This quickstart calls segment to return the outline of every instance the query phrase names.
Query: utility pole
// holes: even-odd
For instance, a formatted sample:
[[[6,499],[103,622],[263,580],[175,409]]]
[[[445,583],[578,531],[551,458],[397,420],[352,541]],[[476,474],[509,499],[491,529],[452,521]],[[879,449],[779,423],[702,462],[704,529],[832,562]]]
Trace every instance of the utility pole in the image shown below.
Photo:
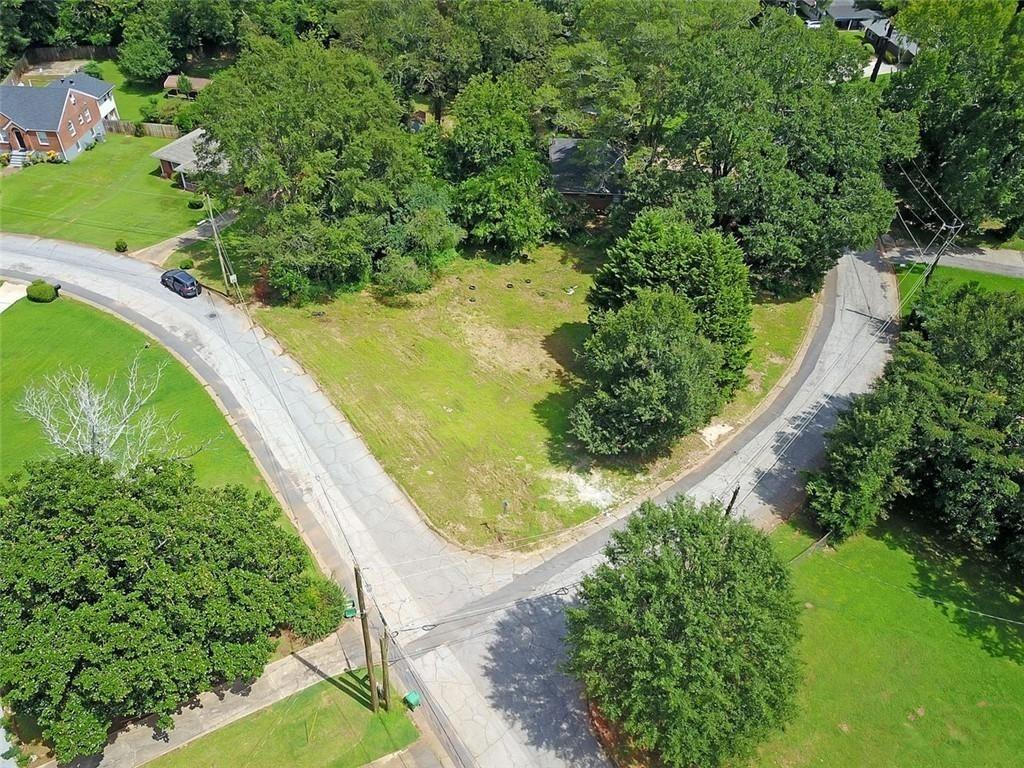
[[[876,43],[875,50],[876,60],[870,78],[870,82],[875,82],[879,73],[884,53],[886,49],[893,31],[893,25],[891,19],[888,23],[885,38]]]
[[[355,579],[357,591],[357,598],[360,615],[367,671],[371,700],[371,710],[376,714],[379,709],[378,691],[377,687],[371,639],[370,638],[368,617],[366,609],[361,571],[359,567],[355,566]]]
[[[380,637],[380,652],[382,668],[382,687],[385,709],[390,713],[392,709],[391,693],[389,677],[389,638],[386,629]]]
[[[737,499],[741,486],[737,485],[734,490],[732,494],[729,502],[726,509],[725,514],[728,518],[731,514]]]

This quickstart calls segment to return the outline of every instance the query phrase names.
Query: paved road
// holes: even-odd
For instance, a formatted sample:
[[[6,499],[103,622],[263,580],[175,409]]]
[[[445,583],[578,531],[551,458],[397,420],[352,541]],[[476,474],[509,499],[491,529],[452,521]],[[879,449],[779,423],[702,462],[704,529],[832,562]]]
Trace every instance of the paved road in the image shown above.
[[[271,339],[251,328],[244,313],[213,296],[185,301],[161,288],[156,267],[106,252],[50,241],[4,235],[0,237],[0,271],[16,276],[42,276],[62,282],[67,291],[105,307],[145,329],[191,365],[219,399],[293,511],[302,532],[328,568],[346,583],[349,543],[358,554],[375,603],[394,635],[405,681],[424,690],[435,728],[452,764],[490,766],[602,766],[606,764],[587,727],[577,686],[554,670],[561,656],[562,610],[576,580],[595,564],[610,531],[630,513],[628,505],[581,529],[575,542],[527,556],[494,557],[464,553],[440,539],[424,524],[413,505],[374,460],[359,437],[300,367]],[[761,522],[800,503],[799,470],[815,464],[821,455],[821,436],[849,394],[864,390],[882,369],[887,351],[884,319],[892,314],[898,302],[893,274],[874,254],[846,256],[830,278],[824,317],[802,366],[773,406],[708,462],[663,492],[661,498],[687,491],[700,498],[726,495],[739,484],[738,512]]]

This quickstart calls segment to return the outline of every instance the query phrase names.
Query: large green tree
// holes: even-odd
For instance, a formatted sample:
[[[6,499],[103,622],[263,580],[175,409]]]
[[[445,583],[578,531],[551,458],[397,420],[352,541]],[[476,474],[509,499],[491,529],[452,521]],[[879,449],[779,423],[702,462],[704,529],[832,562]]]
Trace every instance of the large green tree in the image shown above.
[[[462,90],[473,76],[483,73],[502,74],[524,61],[544,61],[557,38],[559,19],[532,0],[506,0],[502,2],[479,2],[475,0],[341,0],[335,13],[331,15],[331,24],[341,43],[374,58],[399,92],[408,97],[426,97],[431,103],[435,119],[440,121],[447,106]]]
[[[698,321],[687,298],[667,291],[639,290],[633,300],[617,310],[603,313],[585,344],[581,356],[583,384],[579,400],[570,413],[571,431],[591,453],[602,455],[640,454],[665,449],[676,438],[705,423],[719,406],[722,397],[717,384],[722,362],[722,350],[697,332]]]
[[[722,348],[723,362],[719,382],[728,389],[733,389],[742,383],[746,364],[750,356],[752,300],[748,269],[744,262],[742,252],[732,237],[713,230],[698,232],[675,209],[649,208],[637,217],[626,235],[618,239],[608,252],[606,261],[598,271],[587,300],[596,312],[617,309],[630,300],[641,290],[666,288],[689,299],[697,316],[697,330]]]
[[[928,290],[898,343],[891,362],[871,393],[858,397],[829,436],[826,467],[807,483],[811,508],[822,525],[842,537],[863,529],[896,508],[934,524],[968,546],[988,548],[1006,555],[1019,568],[1024,567],[1024,384],[1024,295],[987,292],[974,285],[952,290]]]
[[[976,227],[987,217],[1001,218],[1011,234],[1024,225],[1024,15],[1017,0],[907,0],[893,20],[899,31],[918,42],[920,49],[911,67],[894,74],[886,95],[892,107],[907,111],[907,120],[916,116],[920,124],[920,155],[915,164],[906,164],[903,169],[929,198],[928,204],[908,187],[905,196],[923,218],[952,218],[953,213],[945,208],[928,187],[929,182],[961,219]],[[910,184],[895,167],[897,181],[906,187]]]
[[[881,167],[891,154],[906,155],[908,142],[884,140],[883,129],[891,124],[879,103],[879,90],[863,80],[864,51],[847,43],[832,27],[812,31],[781,11],[769,9],[752,25],[757,9],[745,4],[663,2],[626,5],[620,16],[609,2],[586,2],[580,16],[578,41],[554,53],[552,81],[558,93],[554,121],[568,130],[600,138],[627,156],[627,196],[648,204],[681,206],[698,220],[709,214],[714,225],[737,236],[756,278],[770,288],[815,288],[845,248],[864,246],[889,226],[894,201],[883,185]]]
[[[161,79],[176,66],[175,41],[171,34],[171,7],[159,0],[148,0],[140,10],[127,18],[124,28],[124,40],[118,48],[118,65],[129,79],[140,81],[152,81]]]
[[[652,753],[653,763],[671,768],[711,767],[749,754],[760,740],[782,725],[794,712],[793,700],[797,682],[798,613],[787,567],[780,561],[767,537],[747,523],[730,519],[718,503],[700,507],[687,497],[678,497],[662,507],[646,502],[621,531],[614,532],[605,550],[606,561],[581,582],[578,606],[567,609],[568,670],[581,680],[592,702],[623,729],[632,746]]]
[[[233,486],[207,489],[196,485],[193,469],[183,463],[154,461],[139,466],[131,477],[118,477],[114,465],[83,456],[32,462],[0,490],[0,689],[8,706],[39,725],[62,763],[103,750],[112,723],[156,712],[160,727],[170,727],[170,715],[181,703],[219,683],[259,675],[273,650],[270,633],[285,625],[311,637],[329,632],[340,622],[341,591],[303,574],[306,563],[299,539],[279,526],[279,513],[268,496]]]
[[[202,122],[212,143],[207,156],[212,166],[226,160],[226,173],[211,177],[229,190],[244,186],[251,200],[266,208],[278,208],[290,202],[315,203],[330,211],[343,211],[358,201],[392,203],[396,189],[407,181],[409,160],[399,140],[399,107],[373,63],[361,55],[338,49],[327,49],[317,40],[305,40],[286,45],[267,38],[255,38],[232,67],[220,73],[198,98]]]

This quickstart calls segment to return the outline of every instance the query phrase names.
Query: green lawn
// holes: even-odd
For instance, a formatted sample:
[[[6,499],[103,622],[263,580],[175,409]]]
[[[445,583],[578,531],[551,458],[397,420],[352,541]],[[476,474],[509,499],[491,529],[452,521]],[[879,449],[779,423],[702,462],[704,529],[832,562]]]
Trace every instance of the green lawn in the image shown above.
[[[114,84],[114,98],[117,105],[119,115],[121,120],[138,121],[142,119],[141,109],[151,97],[162,98],[166,92],[162,85],[162,80],[149,83],[128,82],[114,59],[98,61],[102,74],[102,79]],[[214,59],[203,59],[188,63],[184,68],[185,75],[209,78],[218,71],[231,64],[233,60],[229,57]]]
[[[396,697],[392,712],[371,713],[366,700],[368,696],[365,670],[359,670],[314,685],[271,706],[224,727],[171,753],[146,764],[147,768],[224,768],[230,765],[265,768],[357,768],[388,754],[405,748],[417,739],[418,733]]]
[[[586,297],[598,255],[572,245],[550,245],[537,250],[529,262],[508,264],[470,257],[453,261],[435,288],[401,306],[387,306],[366,293],[344,294],[332,302],[299,308],[260,308],[259,321],[301,361],[367,440],[375,455],[415,500],[433,524],[458,541],[477,546],[513,546],[516,540],[558,530],[582,521],[649,484],[679,470],[707,448],[697,435],[682,441],[672,455],[651,464],[595,467],[567,440],[566,431],[576,351],[588,332]],[[814,303],[812,299],[756,305],[754,322],[757,332],[749,386],[722,415],[733,426],[776,384],[797,349]],[[219,285],[219,270],[207,244],[190,249],[197,275]]]
[[[190,229],[205,215],[203,211],[188,209],[190,194],[174,187],[170,181],[159,176],[159,163],[149,154],[169,142],[165,139],[108,135],[106,141],[67,164],[37,164],[0,179],[0,230],[59,238],[113,250],[117,238],[124,238],[133,251]]]
[[[933,274],[931,285],[936,287],[944,285],[958,285],[975,282],[986,290],[1024,292],[1024,279],[977,271],[943,266],[939,265]],[[923,281],[927,266],[923,264],[914,264],[907,266],[901,266],[896,269],[900,281],[901,293],[904,297]],[[910,313],[924,288],[922,286],[917,288],[913,298],[901,309],[904,316]]]
[[[16,410],[27,385],[41,382],[44,376],[62,366],[80,366],[89,370],[100,382],[125,369],[140,350],[145,371],[163,362],[167,363],[159,389],[151,403],[161,416],[174,419],[174,428],[185,437],[183,445],[197,447],[210,440],[210,445],[193,458],[199,481],[205,484],[237,482],[252,488],[265,488],[260,472],[210,396],[189,371],[157,343],[145,348],[149,338],[129,325],[101,311],[64,297],[50,304],[35,304],[22,299],[0,315],[0,433],[3,439],[0,454],[0,476],[6,476],[20,467],[26,459],[46,455],[50,450],[39,425]]]
[[[142,119],[140,111],[143,105],[153,96],[162,97],[165,92],[161,82],[144,83],[128,82],[114,59],[98,61],[102,74],[102,79],[115,85],[113,94],[120,119],[136,122]]]
[[[955,609],[953,605],[1024,622],[1024,591],[993,567],[943,548],[940,536],[929,536],[904,521],[891,520],[867,535],[856,536],[835,550],[823,549],[794,562],[792,568],[798,601],[803,605],[801,652],[804,681],[798,695],[799,713],[784,732],[764,745],[752,764],[761,768],[817,766],[865,766],[917,768],[1020,766],[1024,741],[1024,628]],[[804,548],[817,536],[785,524],[772,535],[781,554],[788,559]]]

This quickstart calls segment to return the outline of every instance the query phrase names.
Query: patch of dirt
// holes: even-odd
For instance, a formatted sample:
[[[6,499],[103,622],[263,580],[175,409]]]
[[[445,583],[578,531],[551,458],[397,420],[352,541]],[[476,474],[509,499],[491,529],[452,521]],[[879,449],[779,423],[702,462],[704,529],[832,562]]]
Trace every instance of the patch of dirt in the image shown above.
[[[702,439],[708,447],[714,447],[722,437],[728,434],[733,430],[733,426],[725,423],[713,423],[701,430],[700,433]]]
[[[469,315],[459,313],[451,316],[462,329],[470,352],[477,364],[484,370],[524,374],[539,379],[549,379],[561,374],[564,370],[545,350],[540,339],[530,334],[495,327]]]
[[[842,722],[838,724],[838,728],[842,733],[847,734],[851,731],[850,726],[846,722]]]
[[[546,496],[562,504],[573,505],[591,505],[602,511],[611,508],[621,500],[621,493],[597,470],[591,470],[585,473],[575,472],[550,472],[545,475],[552,483],[552,489]]]

